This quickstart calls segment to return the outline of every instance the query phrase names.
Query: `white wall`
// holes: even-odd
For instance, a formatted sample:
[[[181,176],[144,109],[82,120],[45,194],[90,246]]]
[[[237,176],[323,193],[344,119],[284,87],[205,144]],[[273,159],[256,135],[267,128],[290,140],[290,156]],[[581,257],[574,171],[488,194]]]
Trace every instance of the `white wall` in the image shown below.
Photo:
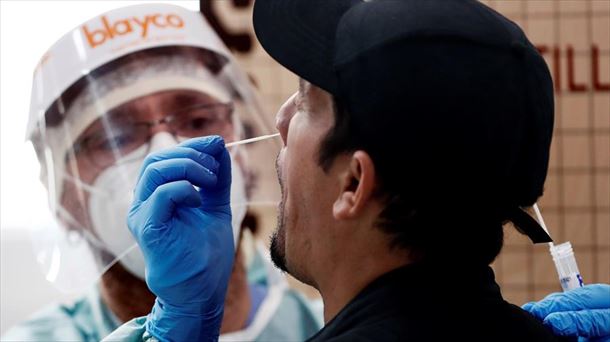
[[[0,334],[47,303],[72,299],[73,295],[62,295],[44,280],[33,255],[27,228],[33,226],[44,226],[52,219],[47,209],[46,193],[38,180],[39,167],[32,148],[24,142],[26,122],[28,118],[32,75],[33,69],[42,55],[57,39],[83,22],[105,11],[124,6],[154,2],[150,1],[14,1],[1,0],[0,5],[0,230],[1,249],[0,284]],[[198,0],[186,1],[165,1],[198,11]]]

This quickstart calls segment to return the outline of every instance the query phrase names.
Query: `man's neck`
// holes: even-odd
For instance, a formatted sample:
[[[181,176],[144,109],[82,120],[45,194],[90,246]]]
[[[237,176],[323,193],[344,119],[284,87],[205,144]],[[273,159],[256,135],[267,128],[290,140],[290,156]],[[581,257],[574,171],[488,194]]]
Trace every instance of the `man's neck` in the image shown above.
[[[246,327],[248,318],[251,308],[251,300],[247,278],[247,273],[240,252],[238,252],[229,282],[225,302],[223,319],[220,333],[222,334],[241,330]]]
[[[318,288],[322,296],[324,303],[324,320],[326,324],[332,319],[363,290],[376,279],[385,274],[400,267],[410,264],[407,252],[396,250],[391,252],[386,249],[378,252],[366,248],[361,250],[366,252],[355,253],[351,254],[352,258],[347,258],[334,265],[333,271],[329,273],[326,279],[318,284]],[[348,253],[344,253],[344,255],[351,255]]]
[[[147,315],[152,309],[156,296],[148,288],[144,281],[128,272],[120,263],[116,263],[103,275],[100,286],[102,299],[107,306],[121,322],[126,322],[134,318]],[[250,310],[251,304],[246,272],[243,262],[236,262],[230,280],[226,298],[221,333],[233,332],[245,328]]]
[[[128,272],[120,263],[116,263],[103,275],[100,285],[102,299],[108,307],[121,322],[126,322],[134,318],[147,315],[151,310],[155,300],[156,296],[150,292],[145,282]]]

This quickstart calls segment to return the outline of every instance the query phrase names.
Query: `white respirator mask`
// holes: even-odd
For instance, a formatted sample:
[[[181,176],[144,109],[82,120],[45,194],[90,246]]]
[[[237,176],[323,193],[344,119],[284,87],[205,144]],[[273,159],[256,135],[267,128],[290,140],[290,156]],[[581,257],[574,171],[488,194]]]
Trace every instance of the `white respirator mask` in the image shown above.
[[[88,202],[89,213],[94,230],[109,252],[119,258],[121,263],[127,270],[141,279],[145,280],[145,264],[143,254],[139,248],[132,248],[136,243],[126,224],[128,212],[133,201],[133,193],[143,160],[139,158],[131,160],[130,155],[143,155],[139,149],[121,159],[125,162],[119,162],[101,172],[92,185],[84,187],[90,194]],[[234,241],[234,246],[237,247],[241,224],[247,209],[246,187],[242,170],[231,156],[231,168],[232,172],[231,195],[232,225]],[[173,147],[179,143],[171,134],[162,131],[151,138],[149,153]],[[140,148],[148,148],[147,145]]]

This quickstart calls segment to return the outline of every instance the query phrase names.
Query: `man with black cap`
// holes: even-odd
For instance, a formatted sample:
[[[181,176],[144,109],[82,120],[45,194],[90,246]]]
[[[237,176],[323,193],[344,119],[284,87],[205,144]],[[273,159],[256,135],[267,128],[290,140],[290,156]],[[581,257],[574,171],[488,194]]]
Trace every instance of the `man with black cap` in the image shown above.
[[[490,265],[503,247],[503,223],[510,222],[535,243],[551,241],[542,228],[524,211],[542,195],[548,164],[553,122],[553,86],[546,63],[518,26],[475,0],[257,0],[254,11],[255,33],[266,51],[277,61],[301,77],[299,91],[286,101],[277,115],[277,126],[285,143],[276,163],[282,191],[277,228],[272,238],[271,255],[277,266],[321,291],[326,325],[311,341],[461,340],[512,341],[551,341],[557,338],[524,310],[503,300]],[[231,175],[221,167],[212,171],[215,180],[201,185],[191,175],[152,184],[143,176],[135,191],[159,192],[133,204],[129,225],[146,255],[148,271],[154,274],[157,268],[168,273],[146,278],[160,303],[146,320],[147,336],[170,341],[174,330],[183,332],[199,323],[205,325],[192,330],[192,339],[214,339],[215,324],[210,318],[223,311],[219,300],[211,300],[209,295],[222,296],[223,281],[215,283],[214,292],[200,293],[201,300],[186,305],[172,302],[172,290],[198,287],[191,275],[209,274],[199,279],[219,279],[220,266],[208,267],[218,255],[211,244],[201,255],[201,264],[193,263],[188,245],[175,248],[172,243],[185,230],[173,229],[172,224],[199,211],[214,213],[216,209],[193,199],[192,187],[171,193],[172,184],[186,180],[201,187],[204,193],[222,193],[223,180]],[[167,250],[183,254],[189,261],[189,274],[178,278],[166,263],[160,269],[153,261]],[[222,161],[222,140],[204,137],[182,145]],[[227,230],[216,214],[208,230]],[[155,215],[150,208],[170,208],[170,214]]]
[[[302,78],[300,91],[281,108],[276,119],[285,144],[277,163],[284,196],[271,250],[276,265],[319,289],[324,300],[326,326],[312,340],[446,340],[460,336],[489,340],[554,340],[554,336],[521,309],[504,301],[489,265],[502,248],[503,224],[509,220],[535,242],[547,242],[551,239],[521,208],[533,205],[542,193],[547,169],[553,122],[553,82],[543,59],[518,26],[477,1],[257,1],[253,20],[257,36],[267,53]]]

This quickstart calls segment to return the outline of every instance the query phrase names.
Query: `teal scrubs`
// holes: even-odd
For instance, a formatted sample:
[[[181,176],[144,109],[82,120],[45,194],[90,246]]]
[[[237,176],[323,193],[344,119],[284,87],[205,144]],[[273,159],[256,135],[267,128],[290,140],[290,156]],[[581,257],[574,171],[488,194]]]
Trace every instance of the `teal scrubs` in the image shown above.
[[[264,255],[264,251],[260,247],[248,270],[248,284],[266,288],[264,298],[258,300],[258,308],[251,318],[249,326],[241,331],[221,335],[220,339],[228,341],[303,341],[320,329],[322,325],[321,309],[295,290],[289,288],[283,275],[273,267]],[[71,305],[55,305],[39,312],[26,321],[10,329],[0,340],[5,341],[99,341],[106,337],[106,341],[142,341],[145,333],[144,325],[145,317],[137,318],[122,325],[103,302],[98,289],[96,288],[87,295]]]
[[[113,314],[102,301],[97,287],[84,297],[69,305],[55,305],[44,309],[35,314],[31,318],[7,331],[2,337],[1,341],[99,341],[118,327],[121,323]]]

